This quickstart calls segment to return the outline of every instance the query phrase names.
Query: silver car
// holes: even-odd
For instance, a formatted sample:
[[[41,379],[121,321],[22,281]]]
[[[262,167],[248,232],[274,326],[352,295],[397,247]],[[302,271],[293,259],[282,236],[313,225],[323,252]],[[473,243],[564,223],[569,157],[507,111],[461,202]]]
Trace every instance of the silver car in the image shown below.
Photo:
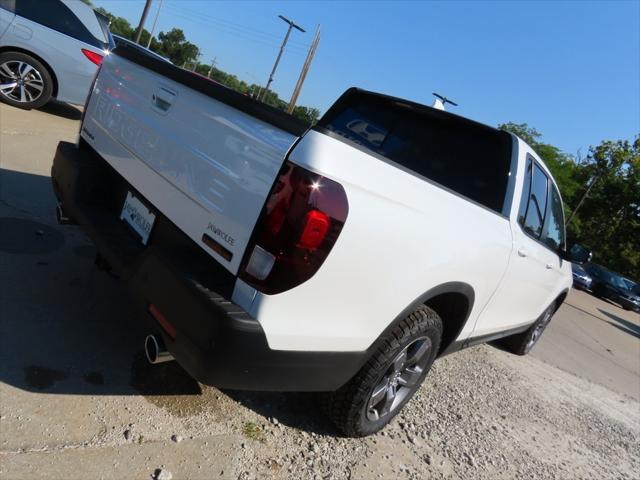
[[[84,104],[93,78],[102,59],[114,45],[108,27],[109,19],[79,0],[0,0],[0,100],[14,106],[27,109],[40,107],[52,99],[75,104]]]

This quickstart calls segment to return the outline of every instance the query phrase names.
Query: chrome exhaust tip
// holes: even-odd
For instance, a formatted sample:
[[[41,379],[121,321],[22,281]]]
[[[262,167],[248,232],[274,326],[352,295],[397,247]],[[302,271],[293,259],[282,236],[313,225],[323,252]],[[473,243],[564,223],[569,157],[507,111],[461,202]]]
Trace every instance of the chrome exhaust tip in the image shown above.
[[[72,220],[66,215],[61,204],[57,204],[55,211],[56,217],[58,224],[63,225],[73,225],[76,223]]]
[[[173,356],[166,348],[162,339],[151,334],[146,337],[144,347],[146,357],[150,364],[156,364],[175,360]]]

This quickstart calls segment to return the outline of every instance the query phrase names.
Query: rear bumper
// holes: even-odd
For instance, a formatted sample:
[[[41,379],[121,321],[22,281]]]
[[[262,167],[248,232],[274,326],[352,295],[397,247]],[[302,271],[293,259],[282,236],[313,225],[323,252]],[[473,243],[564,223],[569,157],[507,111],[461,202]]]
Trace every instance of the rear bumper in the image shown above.
[[[153,206],[88,146],[81,141],[80,148],[65,142],[59,143],[52,169],[52,179],[54,191],[66,214],[88,234],[102,255],[125,284],[139,315],[151,332],[161,335],[172,354],[185,370],[200,382],[223,388],[257,390],[295,391],[329,391],[337,389],[349,380],[366,361],[367,352],[302,352],[273,350],[269,348],[266,336],[260,324],[230,300],[235,284],[235,277],[204,252]],[[156,220],[146,248],[118,217],[128,190],[156,213]],[[148,311],[152,303],[176,330],[175,338],[162,328]]]
[[[586,280],[584,279],[579,277],[573,276],[573,285],[577,288],[583,289],[587,290],[591,288],[591,285],[592,281],[590,280]]]
[[[619,296],[617,300],[617,301],[622,307],[626,309],[631,310],[638,312],[640,312],[640,304],[636,303],[633,301],[622,296]]]

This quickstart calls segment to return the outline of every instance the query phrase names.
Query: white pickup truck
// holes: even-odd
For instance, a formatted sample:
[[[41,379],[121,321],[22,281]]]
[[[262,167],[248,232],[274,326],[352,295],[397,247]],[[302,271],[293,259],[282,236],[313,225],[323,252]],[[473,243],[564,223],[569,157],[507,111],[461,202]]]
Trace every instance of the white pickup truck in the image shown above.
[[[517,137],[456,115],[397,98],[350,88],[311,129],[285,114],[192,73],[121,46],[103,61],[86,106],[78,144],[60,143],[54,160],[52,177],[60,222],[80,224],[98,247],[100,264],[116,273],[127,286],[150,332],[144,345],[150,362],[176,359],[196,380],[223,388],[323,392],[323,404],[332,420],[348,435],[367,435],[380,429],[394,417],[422,383],[435,358],[478,343],[500,339],[504,347],[517,354],[527,354],[565,298],[572,283],[570,260],[585,261],[588,253],[581,246],[566,251],[562,200],[549,170],[531,148]]]

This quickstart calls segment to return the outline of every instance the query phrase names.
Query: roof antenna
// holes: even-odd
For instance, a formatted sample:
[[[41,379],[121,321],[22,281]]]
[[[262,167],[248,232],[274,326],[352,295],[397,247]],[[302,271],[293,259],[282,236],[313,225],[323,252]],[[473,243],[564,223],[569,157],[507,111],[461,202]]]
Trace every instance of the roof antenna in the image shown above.
[[[445,111],[445,106],[447,103],[452,105],[454,106],[458,106],[458,104],[447,98],[435,92],[431,93],[436,97],[431,107],[440,110]]]

